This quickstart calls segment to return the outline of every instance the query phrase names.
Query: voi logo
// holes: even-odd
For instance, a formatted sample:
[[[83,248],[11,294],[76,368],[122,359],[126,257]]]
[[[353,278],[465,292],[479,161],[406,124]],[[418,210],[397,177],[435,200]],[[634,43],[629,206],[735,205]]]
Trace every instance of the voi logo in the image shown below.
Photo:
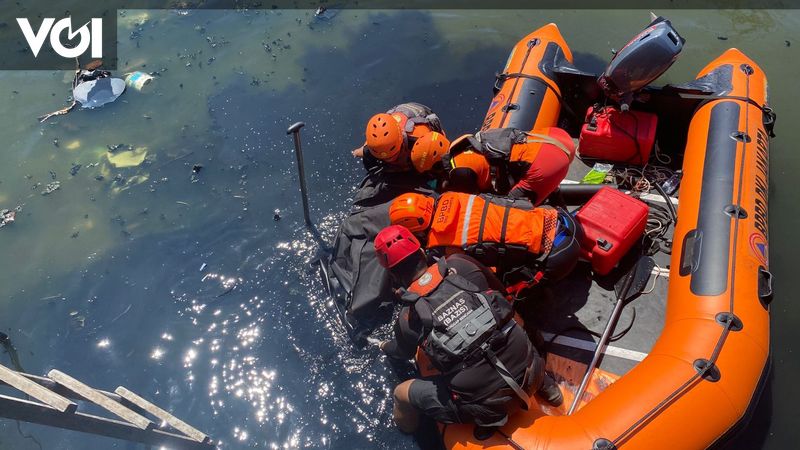
[[[73,58],[83,55],[91,46],[91,58],[102,58],[102,19],[94,18],[73,32],[71,17],[57,20],[53,18],[45,18],[35,34],[28,18],[20,18],[16,19],[25,38],[35,58],[37,57],[49,34],[50,45],[57,54],[65,58]],[[61,40],[61,35],[66,29],[68,42],[79,36],[79,42],[73,47],[66,47]]]

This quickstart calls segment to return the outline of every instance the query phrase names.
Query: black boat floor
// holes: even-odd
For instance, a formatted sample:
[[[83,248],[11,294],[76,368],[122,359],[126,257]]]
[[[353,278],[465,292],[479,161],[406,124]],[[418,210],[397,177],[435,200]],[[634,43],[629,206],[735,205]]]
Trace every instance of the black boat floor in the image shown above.
[[[635,247],[611,274],[603,277],[594,277],[588,262],[580,262],[576,269],[568,277],[554,285],[539,288],[535,294],[527,299],[523,308],[525,320],[533,323],[543,334],[549,352],[586,364],[591,360],[598,338],[587,333],[586,329],[601,335],[616,303],[614,283],[638,257],[639,252]],[[627,303],[623,309],[612,336],[627,330],[620,338],[609,343],[599,368],[617,375],[624,375],[648,354],[661,333],[664,322],[669,276],[669,255],[659,251],[654,257],[657,264],[643,294]],[[566,182],[579,182],[592,167],[576,158],[571,166]],[[642,199],[649,203],[664,205],[666,200],[657,195],[644,195]],[[668,237],[672,236],[671,228]]]

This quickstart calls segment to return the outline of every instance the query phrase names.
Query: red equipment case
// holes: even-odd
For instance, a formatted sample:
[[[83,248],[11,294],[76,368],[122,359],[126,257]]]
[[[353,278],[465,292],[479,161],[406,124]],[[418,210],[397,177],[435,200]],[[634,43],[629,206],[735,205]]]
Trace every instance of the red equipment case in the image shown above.
[[[582,257],[590,261],[594,272],[601,275],[607,275],[643,234],[646,226],[649,209],[648,205],[613,188],[603,187],[578,211],[575,217],[583,229],[583,235],[581,241],[581,249]]]
[[[655,114],[632,110],[622,111],[612,105],[596,109],[592,106],[587,110],[586,121],[581,130],[578,149],[581,156],[617,162],[644,166],[648,162],[656,137],[657,118]]]

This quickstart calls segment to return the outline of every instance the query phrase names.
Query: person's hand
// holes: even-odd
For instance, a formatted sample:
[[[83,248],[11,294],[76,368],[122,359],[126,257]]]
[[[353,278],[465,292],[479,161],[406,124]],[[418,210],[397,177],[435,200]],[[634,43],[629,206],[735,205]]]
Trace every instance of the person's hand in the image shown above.
[[[383,351],[388,341],[384,340],[383,341],[376,338],[371,337],[367,337],[366,339],[369,344],[376,346],[379,350]]]
[[[364,146],[362,146],[355,149],[351,152],[354,157],[361,158],[364,156]]]

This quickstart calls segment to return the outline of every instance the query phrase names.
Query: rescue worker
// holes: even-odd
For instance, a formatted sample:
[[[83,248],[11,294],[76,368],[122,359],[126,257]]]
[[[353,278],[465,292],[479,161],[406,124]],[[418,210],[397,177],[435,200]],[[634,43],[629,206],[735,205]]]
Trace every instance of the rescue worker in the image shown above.
[[[447,151],[450,144],[445,135],[438,117],[429,107],[418,103],[405,103],[396,106],[384,113],[376,114],[368,121],[365,132],[365,143],[360,147],[353,150],[352,154],[357,157],[362,157],[367,171],[374,170],[380,167],[387,171],[400,172],[415,170],[421,174],[433,169]]]
[[[400,290],[402,307],[394,328],[395,338],[380,344],[381,350],[390,357],[407,360],[413,358],[419,348],[438,371],[438,375],[408,380],[395,387],[394,419],[400,429],[407,433],[413,433],[418,425],[420,412],[441,423],[473,423],[480,427],[475,430],[487,438],[495,427],[505,424],[509,414],[520,408],[527,409],[530,404],[528,392],[535,391],[554,406],[561,404],[563,397],[555,381],[544,372],[544,361],[530,341],[524,329],[515,320],[512,305],[501,292],[502,285],[489,269],[466,255],[455,255],[441,259],[429,267],[419,242],[409,230],[394,224],[380,231],[375,240],[376,253],[381,265],[387,269],[395,283],[409,288]]]
[[[535,205],[541,204],[558,186],[567,174],[569,166],[575,155],[575,147],[572,139],[566,131],[555,127],[551,127],[529,133],[510,128],[485,130],[474,135],[465,135],[453,142],[445,163],[449,172],[446,189],[470,193],[488,192],[518,198],[527,198]]]
[[[389,206],[389,219],[392,224],[405,226],[423,241],[429,250],[437,250],[442,254],[465,253],[475,258],[483,264],[496,268],[499,275],[510,285],[525,281],[530,285],[537,283],[541,280],[556,281],[570,273],[577,263],[580,253],[578,225],[567,212],[547,207],[534,207],[525,199],[510,199],[487,194],[476,195],[457,192],[446,192],[437,198],[419,193],[406,193],[396,197]],[[528,286],[518,285],[518,290]]]

